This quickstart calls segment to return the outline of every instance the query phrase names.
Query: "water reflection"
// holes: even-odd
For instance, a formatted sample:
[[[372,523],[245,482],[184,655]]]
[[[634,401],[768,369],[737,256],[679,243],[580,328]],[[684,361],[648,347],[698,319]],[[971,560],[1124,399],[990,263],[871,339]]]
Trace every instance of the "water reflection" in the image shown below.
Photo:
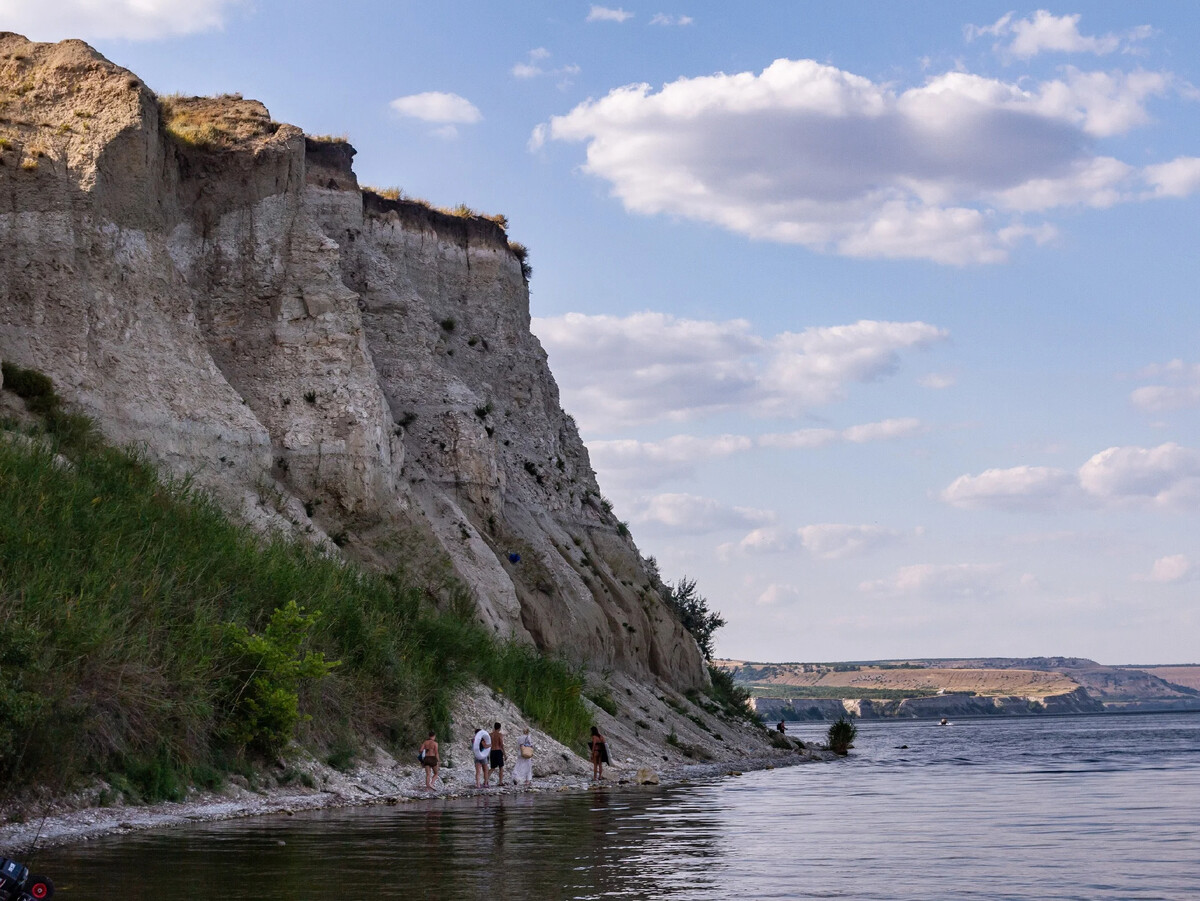
[[[925,724],[862,724],[855,760],[748,774],[740,779],[662,789],[474,798],[237,821],[107,840],[38,855],[37,869],[54,877],[63,899],[148,899],[218,898],[224,901],[312,901],[316,899],[453,899],[535,901],[542,899],[666,899],[682,901],[848,898],[858,901],[941,898],[1114,900],[1200,898],[1200,872],[1195,865],[1200,819],[1200,715],[983,721],[942,729]]]
[[[680,788],[641,793],[612,793],[603,790],[552,798],[531,795],[482,796],[462,801],[424,802],[396,807],[316,812],[291,817],[244,820],[102,841],[40,855],[39,867],[54,872],[61,899],[163,899],[209,897],[241,901],[296,901],[328,896],[352,899],[527,899],[669,898],[714,884],[713,866],[720,862],[719,827],[715,813],[679,799]]]

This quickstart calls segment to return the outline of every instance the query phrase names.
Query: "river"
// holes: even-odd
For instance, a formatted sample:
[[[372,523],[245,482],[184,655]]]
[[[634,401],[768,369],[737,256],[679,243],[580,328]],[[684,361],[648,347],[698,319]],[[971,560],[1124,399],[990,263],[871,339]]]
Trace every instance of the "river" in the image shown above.
[[[681,899],[1011,899],[1200,899],[1200,715],[1152,714],[968,720],[944,728],[928,722],[862,722],[853,755],[837,762],[748,773],[741,777],[651,789],[482,797],[234,821],[108,839],[38,853],[34,868],[56,879],[59,899],[278,901],[397,899]],[[796,725],[801,737],[817,738],[823,727]]]

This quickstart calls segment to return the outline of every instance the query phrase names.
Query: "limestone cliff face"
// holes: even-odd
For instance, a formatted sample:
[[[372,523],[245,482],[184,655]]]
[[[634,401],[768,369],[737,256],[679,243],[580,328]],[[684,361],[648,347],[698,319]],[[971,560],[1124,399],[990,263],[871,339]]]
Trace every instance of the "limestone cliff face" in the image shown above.
[[[174,473],[189,474],[251,523],[302,533],[374,566],[432,571],[449,564],[492,627],[585,662],[683,690],[708,681],[697,646],[653,593],[638,551],[605,506],[574,423],[563,411],[543,350],[529,329],[528,285],[502,227],[478,216],[459,217],[359,190],[348,144],[309,139],[297,128],[272,122],[262,105],[238,97],[160,100],[135,77],[76,40],[48,46],[5,33],[0,45],[0,357],[45,371],[113,440],[137,443]]]

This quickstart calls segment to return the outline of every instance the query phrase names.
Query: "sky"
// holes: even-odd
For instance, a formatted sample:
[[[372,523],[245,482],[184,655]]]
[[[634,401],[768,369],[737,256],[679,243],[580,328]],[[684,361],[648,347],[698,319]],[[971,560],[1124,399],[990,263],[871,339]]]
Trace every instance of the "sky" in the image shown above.
[[[718,654],[757,660],[860,660],[910,657],[1076,655],[1111,663],[1200,662],[1200,303],[1200,56],[1200,6],[1179,2],[1077,3],[1047,9],[988,3],[624,2],[348,2],[337,7],[300,0],[0,0],[0,27],[43,41],[79,36],[162,92],[240,92],[311,133],[347,134],[361,183],[508,216],[510,236],[530,247],[532,321],[607,495],[669,582],[687,575],[729,623],[716,637]]]

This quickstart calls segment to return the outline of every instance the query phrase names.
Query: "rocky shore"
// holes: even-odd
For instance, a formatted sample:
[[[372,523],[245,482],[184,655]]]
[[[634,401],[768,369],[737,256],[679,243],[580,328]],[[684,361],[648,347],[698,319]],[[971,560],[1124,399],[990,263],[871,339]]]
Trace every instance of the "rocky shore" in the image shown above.
[[[185,800],[142,805],[127,803],[103,780],[67,797],[25,797],[0,807],[0,856],[20,857],[31,849],[71,844],[107,836],[252,816],[289,815],[309,810],[489,795],[637,789],[640,781],[661,785],[738,775],[745,772],[836,759],[834,754],[810,744],[785,750],[771,745],[761,730],[709,714],[707,731],[685,715],[663,725],[675,739],[673,743],[628,722],[628,716],[611,716],[596,707],[596,722],[609,741],[612,760],[599,784],[591,781],[591,765],[583,756],[527,723],[514,704],[481,686],[459,697],[449,738],[439,737],[444,765],[436,792],[425,791],[423,770],[413,758],[400,760],[382,748],[374,748],[340,770],[298,749],[252,780],[232,775],[221,792],[191,791]],[[476,726],[490,726],[496,721],[502,722],[511,747],[528,727],[536,750],[532,787],[514,786],[508,773],[506,785],[476,789],[469,743]],[[654,696],[653,690],[631,684],[627,698],[638,701]],[[713,741],[718,727],[722,741]]]

